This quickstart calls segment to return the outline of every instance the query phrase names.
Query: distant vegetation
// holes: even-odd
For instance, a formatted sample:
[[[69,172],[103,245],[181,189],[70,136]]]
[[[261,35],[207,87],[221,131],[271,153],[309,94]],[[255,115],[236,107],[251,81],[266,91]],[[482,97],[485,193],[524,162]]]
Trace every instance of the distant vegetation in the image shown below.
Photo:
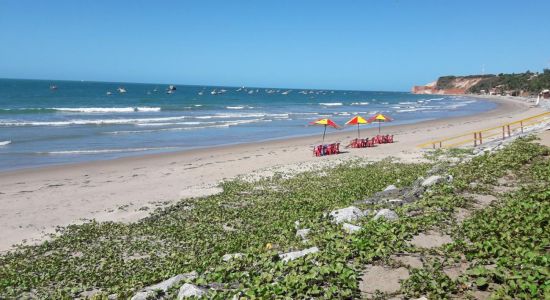
[[[498,88],[497,93],[514,92],[526,92],[530,94],[537,94],[544,89],[550,89],[550,69],[544,69],[542,73],[527,71],[523,73],[519,73],[505,74],[501,73],[497,75],[492,74],[484,75],[454,76],[444,76],[439,78],[436,85],[438,89],[449,89],[458,88],[455,84],[457,80],[472,79],[481,79],[466,90],[467,93],[480,93],[483,89],[488,93],[491,89]]]

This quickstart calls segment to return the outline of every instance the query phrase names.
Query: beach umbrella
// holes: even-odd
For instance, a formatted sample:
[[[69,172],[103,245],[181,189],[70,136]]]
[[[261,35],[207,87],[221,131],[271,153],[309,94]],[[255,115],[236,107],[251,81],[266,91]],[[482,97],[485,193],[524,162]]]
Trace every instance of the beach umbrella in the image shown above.
[[[325,119],[320,119],[316,121],[311,122],[310,125],[320,125],[324,126],[323,139],[323,143],[324,145],[324,141],[326,132],[327,125],[328,126],[338,129],[339,127],[335,122],[327,118],[323,118]]]
[[[379,126],[379,134],[380,132],[380,123],[383,122],[390,122],[394,120],[389,117],[380,113],[378,113],[367,120],[367,122],[371,123],[374,122],[378,122]]]
[[[347,125],[357,125],[358,138],[360,138],[360,132],[359,125],[362,124],[368,124],[369,122],[362,117],[357,115],[345,123]]]

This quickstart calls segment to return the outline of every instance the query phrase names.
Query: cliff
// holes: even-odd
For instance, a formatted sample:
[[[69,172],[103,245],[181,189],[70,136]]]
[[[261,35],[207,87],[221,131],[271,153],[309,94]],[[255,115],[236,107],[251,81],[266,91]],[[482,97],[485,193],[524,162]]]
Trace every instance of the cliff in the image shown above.
[[[414,86],[412,89],[412,93],[417,94],[464,94],[468,92],[471,88],[487,78],[495,75],[472,75],[470,76],[445,76],[441,77],[436,81],[423,86]]]

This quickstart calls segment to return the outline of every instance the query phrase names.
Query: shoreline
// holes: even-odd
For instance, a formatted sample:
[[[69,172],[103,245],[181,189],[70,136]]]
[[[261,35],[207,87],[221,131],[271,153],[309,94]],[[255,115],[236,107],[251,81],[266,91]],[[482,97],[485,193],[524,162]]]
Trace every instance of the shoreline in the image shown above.
[[[44,240],[44,234],[53,232],[55,227],[83,222],[87,220],[132,222],[148,216],[154,208],[172,204],[186,197],[197,197],[219,192],[218,184],[222,181],[245,175],[270,174],[270,167],[284,170],[306,168],[321,164],[336,164],[348,159],[360,158],[371,160],[377,160],[392,156],[407,161],[419,161],[424,151],[415,147],[422,142],[451,135],[456,132],[488,127],[535,114],[542,109],[529,107],[523,100],[480,97],[498,104],[495,109],[470,116],[454,117],[401,125],[383,126],[383,133],[395,134],[397,143],[364,149],[345,149],[343,154],[318,158],[311,155],[311,146],[320,142],[320,135],[296,137],[251,143],[218,146],[173,152],[149,154],[104,160],[22,169],[0,172],[0,202],[4,208],[0,215],[0,225],[4,229],[0,235],[0,251],[11,249],[11,245],[25,240],[32,243]],[[345,143],[356,136],[354,131],[327,133],[327,141],[338,141]],[[377,133],[377,128],[361,129],[362,136],[371,136]]]
[[[116,162],[126,160],[153,158],[161,156],[174,155],[181,155],[187,153],[199,152],[208,150],[224,148],[237,147],[249,145],[267,144],[302,139],[315,139],[320,134],[304,134],[300,135],[294,135],[283,137],[278,137],[252,142],[241,142],[217,145],[199,146],[194,148],[154,153],[145,153],[125,156],[114,158],[94,159],[77,162],[62,163],[42,165],[0,170],[0,177],[5,175],[39,171],[40,170],[54,170],[59,168],[74,167],[78,166],[83,167],[91,163],[91,165],[103,162]],[[390,123],[385,124],[382,126],[390,129],[398,127],[425,123],[426,122],[433,122],[443,120],[449,120],[466,118],[463,116],[452,116],[441,118],[421,121],[402,124],[394,125]],[[477,113],[476,115],[489,113],[498,109],[501,103],[497,102],[502,98],[493,98],[492,96],[474,95],[455,95],[458,96],[465,96],[498,104],[494,109]],[[342,135],[356,132],[354,128],[344,131],[327,131],[327,137],[334,135]],[[361,132],[370,130],[374,128],[362,128]],[[527,98],[522,98],[521,101],[527,101]],[[518,100],[516,99],[505,99],[508,100]],[[520,98],[522,97],[512,97],[515,98]]]

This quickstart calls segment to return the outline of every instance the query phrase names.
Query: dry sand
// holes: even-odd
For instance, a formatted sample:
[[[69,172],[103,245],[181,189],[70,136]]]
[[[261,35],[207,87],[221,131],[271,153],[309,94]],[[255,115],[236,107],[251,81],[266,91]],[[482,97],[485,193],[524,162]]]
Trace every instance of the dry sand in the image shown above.
[[[44,233],[52,233],[56,226],[64,226],[92,219],[129,222],[145,217],[156,207],[175,202],[184,197],[209,195],[220,191],[218,185],[220,181],[244,175],[255,177],[270,174],[275,171],[297,171],[334,164],[356,157],[376,160],[392,156],[408,161],[421,159],[423,151],[416,146],[432,139],[447,137],[468,131],[490,127],[540,113],[543,109],[530,107],[525,101],[498,99],[499,106],[492,111],[472,116],[430,121],[409,125],[385,126],[384,132],[394,134],[396,143],[363,149],[345,149],[345,154],[322,157],[313,157],[311,148],[320,142],[320,136],[316,136],[171,153],[150,155],[68,165],[19,170],[0,173],[0,251],[10,249],[14,243],[36,242],[44,238]],[[356,136],[354,130],[327,134],[327,140],[345,143]],[[372,136],[377,133],[377,129],[362,130],[362,136]]]

